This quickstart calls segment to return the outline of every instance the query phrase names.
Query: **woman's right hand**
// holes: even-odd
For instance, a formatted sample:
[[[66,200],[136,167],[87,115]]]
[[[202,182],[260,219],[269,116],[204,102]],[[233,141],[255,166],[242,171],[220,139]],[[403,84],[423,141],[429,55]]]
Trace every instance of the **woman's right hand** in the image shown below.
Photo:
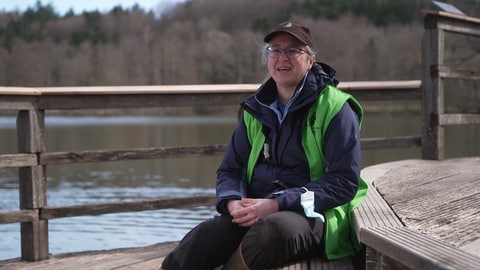
[[[249,227],[259,219],[273,213],[278,211],[278,203],[276,199],[259,199],[243,198],[240,200],[231,200],[227,203],[227,207],[230,213],[233,218],[232,222],[236,223],[243,227]]]

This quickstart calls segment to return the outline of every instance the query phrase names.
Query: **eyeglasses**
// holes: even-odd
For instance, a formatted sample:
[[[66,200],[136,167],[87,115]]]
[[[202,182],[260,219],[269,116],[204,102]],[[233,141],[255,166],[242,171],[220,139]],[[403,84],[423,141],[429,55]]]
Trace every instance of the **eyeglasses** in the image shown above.
[[[272,58],[277,58],[281,57],[282,53],[284,52],[287,57],[290,58],[295,58],[299,56],[301,54],[306,52],[305,50],[298,48],[294,47],[288,48],[282,49],[284,48],[268,46],[266,49],[268,56]]]

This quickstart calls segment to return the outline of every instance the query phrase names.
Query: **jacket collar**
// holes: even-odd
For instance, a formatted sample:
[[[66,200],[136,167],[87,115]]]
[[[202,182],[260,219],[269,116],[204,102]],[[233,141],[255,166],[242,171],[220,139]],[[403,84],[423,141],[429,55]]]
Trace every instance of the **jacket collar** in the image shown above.
[[[290,106],[288,111],[292,112],[309,105],[316,101],[322,90],[328,85],[336,86],[339,82],[336,78],[336,71],[331,67],[323,63],[314,63],[314,64],[306,76],[305,82],[302,90]],[[261,85],[257,91],[241,104],[241,106],[259,119],[263,119],[267,115],[271,115],[271,108],[268,106],[277,100],[277,90],[276,85],[272,78],[269,78],[266,82]],[[297,88],[301,86],[301,82]]]
[[[302,103],[315,100],[319,93],[325,86],[329,85],[338,86],[338,81],[336,78],[336,72],[333,68],[326,64],[317,62],[315,63],[307,74],[307,77],[304,84],[302,80],[297,87],[297,92],[303,84],[303,88],[297,99],[295,103]],[[257,91],[255,94],[256,99],[260,102],[267,105],[271,104],[276,101],[278,95],[277,90],[275,83],[272,78],[269,78]]]

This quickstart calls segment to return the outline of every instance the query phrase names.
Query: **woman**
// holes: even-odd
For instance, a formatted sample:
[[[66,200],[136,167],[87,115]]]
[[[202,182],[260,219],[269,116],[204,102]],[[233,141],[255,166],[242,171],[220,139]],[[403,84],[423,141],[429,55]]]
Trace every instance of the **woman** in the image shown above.
[[[186,235],[175,249],[163,260],[162,269],[212,269],[223,265],[225,269],[265,269],[280,266],[295,260],[325,255],[327,259],[337,259],[353,255],[360,248],[351,230],[350,213],[362,200],[366,193],[366,186],[360,178],[360,149],[359,128],[363,113],[360,104],[351,96],[336,88],[335,71],[327,65],[316,62],[310,30],[299,21],[286,21],[265,36],[265,54],[270,78],[251,96],[241,104],[242,115],[217,173],[217,211],[221,214],[200,224]]]

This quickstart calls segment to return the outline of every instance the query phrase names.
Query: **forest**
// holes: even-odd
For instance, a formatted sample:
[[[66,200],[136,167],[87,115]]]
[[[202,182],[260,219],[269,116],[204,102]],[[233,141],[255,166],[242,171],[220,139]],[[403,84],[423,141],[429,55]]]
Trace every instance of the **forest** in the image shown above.
[[[266,69],[261,60],[261,50],[265,33],[282,21],[292,18],[302,21],[311,27],[318,61],[334,66],[341,81],[388,80],[409,80],[421,78],[421,40],[423,32],[423,17],[421,10],[429,7],[430,0],[272,0],[188,0],[169,8],[161,14],[144,10],[138,5],[128,7],[116,6],[104,14],[94,10],[75,15],[72,11],[59,15],[54,6],[40,2],[23,12],[0,12],[0,86],[37,86],[148,85],[241,83],[259,83],[267,76]],[[462,55],[462,63],[479,66],[480,41],[464,37],[450,46],[453,54]],[[469,16],[480,17],[480,6],[477,0],[450,1]],[[474,50],[464,51],[467,46]]]

